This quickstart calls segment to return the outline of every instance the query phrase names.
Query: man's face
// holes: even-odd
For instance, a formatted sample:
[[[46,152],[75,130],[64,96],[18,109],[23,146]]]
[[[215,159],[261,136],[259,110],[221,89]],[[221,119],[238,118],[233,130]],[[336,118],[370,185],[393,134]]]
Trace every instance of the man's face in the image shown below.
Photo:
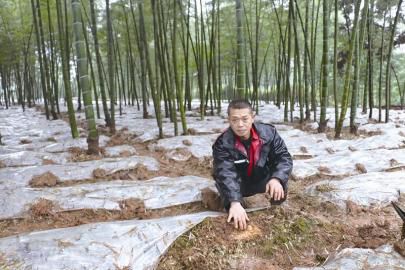
[[[228,118],[231,128],[235,134],[245,140],[249,138],[250,136],[250,132],[252,125],[254,121],[254,115],[252,111],[248,108],[244,108],[246,109],[230,109],[230,112]]]

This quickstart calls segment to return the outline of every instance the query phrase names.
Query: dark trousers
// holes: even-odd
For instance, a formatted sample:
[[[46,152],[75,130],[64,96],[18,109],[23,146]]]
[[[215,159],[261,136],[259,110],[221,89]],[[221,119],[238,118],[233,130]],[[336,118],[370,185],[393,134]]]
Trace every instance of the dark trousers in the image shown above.
[[[254,185],[242,181],[241,186],[242,197],[248,197],[261,193],[265,193],[266,189],[266,185],[268,181],[264,181],[257,183]],[[216,187],[220,195],[221,199],[221,200],[226,211],[229,211],[230,205],[231,202],[227,200],[221,191],[218,184],[216,182]],[[270,201],[271,205],[281,205],[287,198],[287,191],[288,190],[284,189],[284,196],[285,197],[280,200],[274,200],[272,197]],[[241,203],[244,208],[246,206],[243,200],[243,198]]]

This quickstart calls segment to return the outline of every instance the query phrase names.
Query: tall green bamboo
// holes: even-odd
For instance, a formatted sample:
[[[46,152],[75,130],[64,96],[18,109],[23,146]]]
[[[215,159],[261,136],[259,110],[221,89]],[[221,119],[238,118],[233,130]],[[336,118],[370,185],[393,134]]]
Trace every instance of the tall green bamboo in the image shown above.
[[[298,99],[300,110],[300,122],[301,124],[304,120],[304,95],[302,87],[301,74],[301,59],[299,43],[299,38],[297,28],[297,23],[296,14],[293,13],[293,21],[294,19],[293,27],[294,31],[295,55],[294,72],[298,71],[295,73],[298,78],[298,86],[297,84],[298,92]],[[294,87],[295,86],[297,82],[295,79],[294,83]],[[298,8],[296,13],[298,14]],[[305,49],[304,51],[304,56],[305,54]],[[292,103],[293,107],[294,103]]]
[[[328,95],[328,53],[329,47],[328,49],[329,21],[329,15],[328,0],[324,0],[323,3],[323,43],[322,66],[322,90],[320,99],[321,103],[320,121],[319,123],[318,132],[325,132],[327,124],[326,115],[326,111]]]
[[[133,0],[130,0],[130,9],[134,26],[134,30],[137,44],[137,46],[140,56],[140,69],[141,76],[140,74],[141,90],[142,101],[143,111],[143,119],[147,119],[149,114],[147,108],[148,103],[147,96],[147,72],[148,74],[146,59],[144,54],[145,54],[142,37],[141,35],[142,33],[142,29],[139,29],[137,21],[135,17],[135,10],[133,2]]]
[[[356,38],[357,32],[357,28],[359,15],[360,5],[362,1],[357,1],[355,7],[355,13],[349,46],[349,52],[346,65],[345,77],[341,107],[341,111],[340,116],[338,120],[338,124],[335,131],[335,138],[339,138],[341,134],[342,129],[348,106],[349,94],[350,85],[351,79],[352,61],[354,48],[354,43]]]
[[[389,120],[389,113],[391,102],[391,85],[390,80],[391,82],[390,74],[391,66],[390,66],[393,47],[393,43],[396,29],[403,0],[399,0],[395,17],[393,25],[391,27],[391,34],[388,48],[389,48],[387,59],[386,72],[386,85],[385,83],[386,91],[386,95],[385,100],[386,98],[386,103],[385,110],[386,108],[385,120],[386,124]]]
[[[59,88],[57,72],[58,72],[58,66],[56,62],[56,57],[54,39],[54,33],[53,28],[52,21],[51,17],[50,0],[47,0],[47,17],[48,21],[49,37],[50,62],[50,78],[52,86],[51,89],[54,89],[53,93],[56,109],[58,114],[60,114],[59,99]]]
[[[311,17],[312,21],[311,28],[311,64],[310,62],[311,68],[311,108],[313,112],[313,120],[316,121],[317,119],[317,113],[316,115],[317,110],[316,89],[316,75],[315,77],[316,71],[315,67],[316,63],[316,52],[318,21],[319,17],[320,5],[321,7],[320,1],[322,0],[318,0],[318,2],[316,10],[316,17],[315,14],[315,0],[313,0],[312,7],[312,12]]]
[[[130,87],[132,96],[136,98],[138,109],[139,111],[139,102],[137,93],[136,89],[135,76],[135,69],[134,52],[133,54],[131,39],[129,23],[127,12],[123,0],[121,0],[122,7],[124,15],[126,28],[127,42],[127,50],[129,54],[129,59],[128,63],[129,63],[128,69],[130,82],[131,87]],[[146,98],[145,94],[143,101],[142,107],[143,111],[143,118],[147,119],[148,115],[148,110]],[[132,15],[134,16],[133,5],[131,0],[130,2],[130,10]],[[146,77],[142,79],[142,83],[146,85]],[[145,72],[145,68],[143,68],[143,73],[146,74]],[[136,20],[134,18],[134,24],[136,24]],[[137,30],[135,32],[137,35]]]
[[[80,80],[80,84],[82,89],[83,99],[88,132],[87,142],[88,144],[88,154],[99,154],[99,140],[98,131],[97,131],[94,113],[92,101],[92,96],[89,78],[88,74],[87,59],[86,51],[84,42],[82,29],[81,10],[81,6],[79,0],[72,0],[73,26],[73,30],[75,38],[76,58]]]
[[[57,17],[58,29],[59,43],[59,47],[60,51],[62,68],[63,82],[65,93],[65,100],[67,104],[69,120],[71,132],[73,138],[78,138],[79,134],[77,129],[77,125],[74,112],[74,108],[72,100],[72,95],[71,88],[70,79],[68,75],[69,71],[69,62],[67,58],[66,50],[69,50],[65,46],[65,40],[63,28],[63,17],[61,5],[60,1],[56,1]],[[63,15],[67,17],[67,14]]]
[[[159,131],[159,138],[163,138],[163,129],[161,111],[161,101],[160,96],[161,94],[158,89],[152,68],[149,53],[148,41],[146,31],[144,19],[143,2],[139,0],[138,4],[139,20],[139,36],[141,43],[141,50],[140,48],[141,57],[144,57],[146,61],[146,65],[148,73],[149,84],[154,106],[156,119]],[[152,6],[156,4],[154,0],[151,0]]]
[[[310,95],[309,84],[308,67],[309,63],[311,60],[309,58],[308,53],[304,53],[304,89],[305,95],[304,93],[305,105],[305,109],[306,107],[305,114],[305,118],[306,120],[310,120]],[[309,1],[311,0],[306,0],[305,11],[305,28],[304,32],[305,46],[305,51],[309,53],[308,38],[308,33],[309,25],[308,27],[309,15]]]
[[[92,55],[90,49],[89,42],[86,30],[86,26],[83,22],[83,28],[82,30],[84,34],[84,38],[86,47],[86,52],[88,56],[89,65],[90,69],[91,78],[93,89],[94,99],[96,108],[97,118],[99,119],[101,118],[99,109],[98,98],[97,87],[95,75],[93,65]],[[87,16],[86,11],[83,7],[83,11],[85,12],[87,18]],[[88,19],[89,22],[89,18],[86,19]]]
[[[334,0],[334,50],[333,71],[333,92],[334,98],[335,118],[335,128],[336,130],[337,126],[338,121],[337,120],[339,116],[338,97],[337,94],[337,57],[338,59],[337,50],[337,44],[338,24],[338,0]]]
[[[96,15],[94,5],[94,0],[90,0],[90,13],[92,23],[91,24],[91,30],[94,41],[95,53],[96,55],[97,71],[99,79],[99,84],[102,101],[103,109],[105,120],[107,126],[111,126],[111,120],[109,111],[107,103],[107,99],[105,89],[105,83],[103,75],[102,62],[98,39],[97,28],[96,19]]]
[[[222,83],[221,64],[221,41],[220,20],[220,11],[221,13],[220,6],[220,2],[221,1],[217,0],[217,26],[218,31],[217,38],[217,46],[218,50],[217,57],[217,61],[216,61],[218,65],[217,67],[218,75],[218,101],[217,114],[219,115],[221,112],[222,89]]]
[[[115,111],[116,93],[114,81],[114,67],[115,69],[113,55],[114,46],[113,37],[112,21],[110,13],[110,7],[109,0],[106,0],[106,12],[107,34],[107,45],[108,67],[108,74],[109,86],[110,108],[110,119],[111,121],[109,126],[111,134],[114,134],[116,130],[115,125]]]
[[[292,95],[290,80],[291,66],[292,45],[291,44],[293,39],[292,36],[292,26],[293,22],[292,15],[294,11],[293,10],[293,0],[289,0],[288,24],[286,29],[287,33],[286,38],[287,36],[287,52],[285,70],[285,83],[284,106],[284,121],[288,123],[288,115],[289,105],[290,99]]]
[[[41,87],[43,96],[45,111],[46,117],[49,121],[49,110],[48,103],[47,90],[47,86],[45,80],[45,72],[43,66],[42,54],[41,43],[41,38],[39,30],[37,15],[37,13],[36,9],[39,8],[34,2],[34,0],[31,0],[31,4],[33,16],[33,23],[35,28],[36,38],[36,42],[38,53],[38,60],[40,68],[40,75]],[[4,91],[4,97],[6,105],[7,108],[8,106],[8,102],[7,94],[5,88],[5,84],[4,85],[3,87]],[[5,83],[5,82],[5,78],[3,74],[2,75],[2,83]]]
[[[55,103],[53,91],[51,85],[50,78],[50,74],[47,56],[46,52],[47,50],[45,43],[45,36],[43,28],[41,10],[40,2],[41,1],[37,0],[37,6],[38,24],[40,36],[41,44],[42,55],[42,59],[44,67],[44,72],[46,88],[46,92],[48,100],[50,104],[51,113],[53,118],[54,119],[58,119],[58,117],[55,110]]]
[[[247,35],[249,43],[249,49],[251,61],[250,62],[251,66],[252,82],[253,89],[252,98],[254,107],[257,115],[259,112],[258,108],[259,94],[259,54],[260,36],[259,31],[261,23],[261,1],[255,0],[255,12],[254,16],[255,20],[254,29],[251,29],[250,22],[246,16]],[[254,37],[252,36],[254,32]],[[253,25],[253,21],[251,24]]]
[[[362,98],[363,98],[362,103],[362,114],[366,114],[367,113],[367,109],[368,91],[368,75],[369,61],[368,52],[367,54],[367,58],[365,68],[366,75],[364,77],[363,95]]]
[[[355,124],[355,120],[357,112],[358,102],[358,94],[360,71],[362,55],[362,51],[364,40],[364,32],[367,18],[369,1],[365,0],[360,22],[358,38],[356,38],[355,52],[356,54],[355,59],[354,74],[354,78],[352,94],[351,100],[350,121],[350,132],[354,134],[357,132],[357,127]]]
[[[236,48],[237,46],[236,59],[237,63],[236,65],[237,69],[236,78],[236,98],[243,98],[245,95],[245,78],[246,76],[245,71],[244,40],[243,36],[244,30],[243,25],[243,9],[241,0],[235,0],[236,16],[236,28],[237,38],[236,43],[237,41]]]
[[[173,25],[171,30],[172,36],[171,38],[172,42],[172,55],[174,78],[176,91],[177,105],[180,111],[180,115],[181,119],[183,134],[188,134],[185,112],[184,104],[183,100],[184,92],[182,87],[181,86],[178,72],[177,61],[176,43],[177,39],[176,35],[177,31],[177,15],[178,17],[177,10],[177,0],[173,0],[173,14],[174,12],[173,19]]]
[[[374,11],[374,0],[370,0],[371,4],[368,19],[367,29],[368,39],[368,45],[369,43],[368,50],[368,83],[368,96],[369,114],[369,118],[372,118],[372,113],[374,105],[374,67],[373,65],[374,61],[374,42],[372,38],[372,34],[374,33],[374,25],[373,27],[374,21],[373,17]]]
[[[382,118],[382,76],[384,53],[384,41],[385,27],[387,10],[384,11],[384,16],[383,25],[381,33],[381,38],[379,66],[379,77],[378,100],[378,113],[379,111],[378,118],[378,122],[381,122]]]

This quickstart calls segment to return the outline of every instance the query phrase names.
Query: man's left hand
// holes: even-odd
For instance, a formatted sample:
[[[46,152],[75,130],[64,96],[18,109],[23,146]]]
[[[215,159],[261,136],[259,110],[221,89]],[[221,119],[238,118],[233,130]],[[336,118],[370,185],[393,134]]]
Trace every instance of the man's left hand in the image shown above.
[[[272,178],[266,185],[266,193],[269,193],[271,198],[277,201],[283,199],[284,197],[284,191],[282,186],[279,180],[275,178]]]

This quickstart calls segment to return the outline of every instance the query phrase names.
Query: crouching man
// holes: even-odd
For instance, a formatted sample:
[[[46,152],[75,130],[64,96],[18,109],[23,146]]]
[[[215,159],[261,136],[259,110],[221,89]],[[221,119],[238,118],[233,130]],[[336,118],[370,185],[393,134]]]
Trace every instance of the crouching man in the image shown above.
[[[236,229],[246,229],[249,219],[244,208],[243,197],[247,197],[260,193],[269,193],[273,202],[280,203],[284,201],[286,197],[288,179],[291,172],[293,163],[291,157],[283,140],[277,132],[274,126],[268,124],[254,123],[254,113],[251,105],[248,101],[242,100],[233,100],[228,107],[228,119],[231,126],[224,133],[219,136],[213,146],[213,173],[217,188],[219,192],[225,208],[229,212],[228,217],[228,223],[233,219],[234,225]]]

